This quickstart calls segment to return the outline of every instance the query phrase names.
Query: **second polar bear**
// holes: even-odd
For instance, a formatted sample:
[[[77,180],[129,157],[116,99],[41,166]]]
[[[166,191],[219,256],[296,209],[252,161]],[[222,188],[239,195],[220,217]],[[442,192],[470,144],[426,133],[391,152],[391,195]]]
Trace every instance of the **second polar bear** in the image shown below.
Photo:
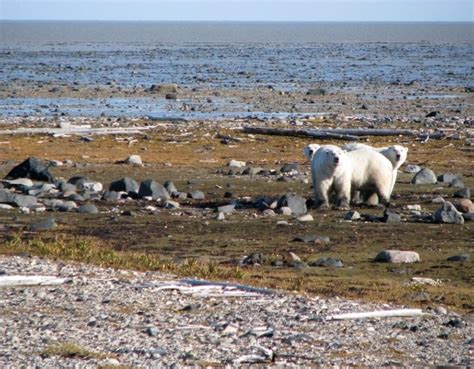
[[[329,199],[332,192],[334,192],[336,205],[341,208],[348,208],[351,198],[351,194],[356,191],[373,192],[377,194],[382,203],[387,204],[389,201],[391,193],[392,175],[393,168],[391,162],[381,154],[373,150],[365,149],[357,150],[350,152],[346,152],[334,145],[325,145],[320,147],[314,155],[311,164],[312,179],[316,206],[321,208],[329,207]]]
[[[310,162],[312,159],[312,158],[316,152],[321,146],[318,144],[310,144],[303,148],[303,150],[304,154]]]

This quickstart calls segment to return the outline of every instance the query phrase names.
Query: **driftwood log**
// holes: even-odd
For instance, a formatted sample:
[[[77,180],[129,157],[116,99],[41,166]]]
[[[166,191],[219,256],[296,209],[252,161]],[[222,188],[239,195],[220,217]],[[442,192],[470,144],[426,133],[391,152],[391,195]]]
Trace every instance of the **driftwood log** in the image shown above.
[[[372,318],[395,317],[408,317],[424,315],[421,309],[397,309],[395,310],[386,310],[366,312],[341,314],[333,315],[326,318],[329,320],[344,320],[359,319]]]
[[[287,136],[304,137],[323,139],[335,139],[357,141],[360,137],[371,136],[404,136],[413,137],[421,139],[440,139],[446,136],[443,132],[422,133],[411,130],[403,129],[286,129],[244,126],[242,129],[243,133]]]

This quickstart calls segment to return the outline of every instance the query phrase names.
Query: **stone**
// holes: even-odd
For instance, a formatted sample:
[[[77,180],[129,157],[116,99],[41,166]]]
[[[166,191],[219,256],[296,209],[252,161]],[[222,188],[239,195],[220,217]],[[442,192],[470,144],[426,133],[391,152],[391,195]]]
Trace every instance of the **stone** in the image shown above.
[[[454,318],[445,323],[444,325],[448,327],[458,328],[462,328],[466,326],[466,323],[462,320],[458,318]]]
[[[400,223],[401,221],[401,216],[397,213],[392,210],[388,209],[387,208],[384,212],[384,217],[383,215],[382,221],[385,223]]]
[[[122,192],[131,193],[129,192],[138,193],[139,189],[139,185],[134,179],[127,177],[125,177],[111,183],[109,187],[109,191]]]
[[[270,209],[267,209],[263,211],[262,214],[265,217],[272,217],[276,216],[276,214],[274,210]]]
[[[0,203],[8,204],[13,202],[13,201],[15,194],[9,191],[4,189],[0,189]]]
[[[340,268],[344,266],[342,260],[334,258],[328,257],[323,257],[309,263],[308,265],[314,267],[327,267]]]
[[[52,230],[56,228],[57,226],[56,222],[54,217],[49,217],[47,218],[34,223],[30,224],[28,228],[32,231],[41,231]]]
[[[18,179],[10,180],[4,180],[3,182],[14,187],[24,186],[25,187],[33,187],[34,185],[33,181],[31,179],[27,178],[16,178]]]
[[[205,195],[202,191],[198,190],[195,190],[188,193],[188,197],[194,200],[203,200],[205,199]]]
[[[30,157],[12,169],[5,177],[5,179],[30,178],[29,179],[51,183],[54,182],[54,178],[48,170],[48,168],[43,162],[38,159],[34,157]]]
[[[246,162],[242,161],[234,160],[230,160],[228,164],[229,167],[240,168],[242,168],[246,166]]]
[[[281,173],[289,173],[294,172],[298,173],[300,172],[300,168],[298,164],[296,163],[287,163],[282,166],[280,170]]]
[[[251,253],[243,258],[240,262],[239,264],[242,265],[257,265],[255,264],[262,265],[263,263],[263,255],[260,253]]]
[[[415,174],[419,172],[422,168],[420,166],[412,164],[407,164],[404,168],[404,172],[407,173]]]
[[[77,208],[77,212],[80,213],[94,214],[98,214],[99,212],[97,207],[93,204],[83,204]]]
[[[474,212],[470,212],[472,213],[468,213],[462,214],[462,215],[465,221],[474,221]]]
[[[455,179],[459,179],[459,176],[454,174],[448,173],[444,173],[446,174],[442,174],[437,177],[437,181],[443,183],[450,183]]]
[[[128,165],[143,166],[143,163],[141,157],[138,155],[130,155],[130,156],[126,158],[124,162]]]
[[[102,183],[98,182],[91,181],[87,181],[82,184],[82,190],[84,191],[99,192],[103,190],[103,186]]]
[[[300,242],[312,244],[325,244],[330,242],[330,238],[326,236],[325,236],[324,236],[304,235],[306,236],[298,236],[293,239],[293,242]]]
[[[432,199],[432,203],[439,204],[443,204],[445,202],[444,198],[440,197],[442,196],[438,196]]]
[[[296,219],[299,221],[302,222],[310,222],[314,220],[313,216],[310,214],[305,214],[300,216]]]
[[[82,191],[84,183],[92,182],[86,177],[80,176],[73,176],[75,177],[72,177],[66,182],[73,185],[78,189]]]
[[[428,115],[427,113],[425,117],[429,118],[430,117],[435,117],[439,114],[438,113],[437,111],[432,111],[428,113]]]
[[[442,306],[436,306],[434,310],[436,314],[441,315],[446,315],[447,313],[447,309]]]
[[[173,83],[166,83],[164,84],[152,84],[149,89],[150,92],[169,93],[177,93],[178,91],[178,85]]]
[[[106,191],[102,196],[102,200],[110,202],[116,201],[121,198],[120,197],[119,192],[113,191]]]
[[[374,261],[376,262],[397,263],[409,263],[420,262],[420,258],[418,253],[411,251],[389,250],[383,250],[377,254]]]
[[[149,179],[141,182],[138,193],[138,196],[142,198],[145,197],[150,197],[154,200],[160,199],[161,200],[169,200],[170,196],[167,190],[160,184],[155,181]]]
[[[456,209],[462,213],[470,213],[474,212],[474,205],[470,199],[464,198],[465,199],[461,199],[454,202]]]
[[[64,181],[61,181],[57,183],[57,187],[59,191],[64,192],[62,193],[73,191],[71,192],[75,192],[77,191],[77,187],[74,184],[68,183]]]
[[[37,198],[33,196],[27,195],[15,195],[13,198],[12,204],[15,206],[20,207],[32,208],[36,206],[37,204]]]
[[[219,212],[216,218],[216,220],[221,221],[225,220],[225,214],[221,212]]]
[[[447,261],[458,262],[465,262],[470,260],[470,255],[468,254],[457,254],[459,255],[454,255],[450,257],[447,258]]]
[[[462,215],[451,202],[446,201],[440,208],[436,210],[433,216],[433,220],[437,223],[458,224],[464,224],[464,219]]]
[[[349,221],[353,221],[362,219],[360,213],[354,210],[350,210],[352,211],[349,211],[345,214],[343,219]]]
[[[13,206],[6,204],[0,203],[0,209],[3,210],[10,210],[14,209]]]
[[[164,207],[167,209],[178,209],[180,208],[180,204],[178,202],[170,200],[166,200],[164,204]]]
[[[174,197],[178,192],[178,191],[173,182],[169,180],[167,180],[163,185],[170,195]]]
[[[158,328],[154,327],[148,327],[145,329],[145,333],[150,336],[153,337],[157,336],[159,333],[159,332]]]
[[[216,211],[220,213],[229,214],[233,213],[235,210],[235,204],[228,204],[230,205],[225,205],[217,207]]]
[[[470,188],[462,188],[454,193],[453,196],[457,198],[465,198],[470,199],[471,197],[471,192]]]
[[[167,93],[166,92],[165,99],[170,100],[177,100],[177,94],[175,93]]]
[[[306,93],[306,95],[311,96],[323,96],[327,94],[327,90],[323,88],[315,88],[313,89],[309,89]]]
[[[290,208],[292,212],[295,216],[299,216],[307,213],[306,199],[300,196],[293,193],[287,193],[281,197],[278,201],[277,206],[279,208],[286,207]]]
[[[449,187],[452,188],[459,188],[461,189],[465,187],[464,182],[459,178],[455,178],[449,183]]]
[[[420,184],[436,184],[437,180],[436,176],[432,170],[428,168],[423,168],[414,176],[411,182],[413,184],[419,185]]]

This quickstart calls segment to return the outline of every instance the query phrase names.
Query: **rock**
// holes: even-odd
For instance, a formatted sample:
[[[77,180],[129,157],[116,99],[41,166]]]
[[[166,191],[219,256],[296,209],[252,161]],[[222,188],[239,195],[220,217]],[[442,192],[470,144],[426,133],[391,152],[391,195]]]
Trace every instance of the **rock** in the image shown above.
[[[293,172],[298,173],[300,172],[300,168],[298,164],[294,163],[287,163],[282,166],[280,170],[281,173],[289,173]]]
[[[444,173],[446,174],[442,174],[437,177],[437,181],[443,183],[449,183],[453,181],[455,179],[459,179],[459,176],[454,174],[448,173]]]
[[[298,236],[293,239],[293,242],[300,242],[312,244],[325,244],[330,242],[330,238],[326,236],[321,236],[307,235],[305,236]]]
[[[436,314],[441,315],[446,315],[447,313],[447,309],[441,306],[437,306],[434,310]]]
[[[87,181],[82,184],[82,190],[85,191],[98,192],[102,191],[103,187],[102,183],[98,182],[91,181]]]
[[[229,167],[240,168],[242,168],[246,166],[246,162],[242,161],[232,160],[230,160],[228,164]]]
[[[471,197],[471,192],[470,188],[462,188],[454,193],[453,196],[457,198],[465,198],[470,199]]]
[[[219,212],[216,218],[216,220],[221,221],[225,220],[225,214],[221,212]]]
[[[389,209],[386,209],[384,212],[384,217],[383,215],[382,221],[386,223],[400,223],[401,221],[401,216],[397,213]]]
[[[473,221],[474,219],[474,212],[470,212],[472,213],[467,213],[463,214],[463,217],[465,221]]]
[[[198,190],[195,190],[188,193],[188,197],[194,200],[203,200],[205,199],[205,195],[202,191]]]
[[[30,157],[15,167],[6,175],[5,179],[29,178],[29,179],[51,183],[54,182],[54,178],[48,170],[47,166],[43,162],[38,159],[34,157]]]
[[[115,191],[106,191],[102,196],[102,200],[110,202],[118,201],[117,200],[121,198],[120,197],[119,193]]]
[[[29,225],[28,229],[29,228],[32,231],[41,231],[52,230],[56,228],[57,226],[56,222],[54,217],[51,217],[44,219]]]
[[[10,210],[14,209],[13,206],[6,204],[4,204],[0,203],[0,209],[3,210]]]
[[[150,336],[153,337],[157,336],[159,333],[159,332],[158,328],[154,327],[148,327],[145,329],[145,333]]]
[[[376,262],[397,263],[409,263],[420,262],[420,258],[418,253],[411,251],[389,250],[383,250],[377,254],[374,261]]]
[[[254,176],[260,174],[263,170],[263,168],[259,167],[247,167],[242,171],[242,175],[247,175]]]
[[[464,182],[459,178],[455,178],[449,183],[449,187],[452,188],[459,188],[461,189],[465,187]]]
[[[404,172],[406,173],[410,173],[415,174],[419,172],[422,168],[420,166],[412,164],[407,164],[404,168]]]
[[[167,209],[178,209],[180,208],[180,204],[178,202],[170,200],[166,200],[164,204],[164,207]]]
[[[444,325],[448,327],[458,328],[462,328],[466,326],[466,323],[462,320],[458,318],[455,318],[450,320],[446,323]]]
[[[82,190],[83,188],[84,183],[92,182],[87,177],[79,176],[74,176],[67,181],[67,183],[74,185],[77,189]]]
[[[149,179],[142,182],[139,187],[138,196],[142,198],[145,197],[150,197],[154,200],[160,199],[161,200],[169,200],[170,196],[167,190],[160,184],[155,181]]]
[[[37,198],[33,196],[25,195],[15,195],[13,198],[12,204],[15,206],[20,207],[32,208],[36,206],[37,204]]]
[[[313,216],[310,214],[305,214],[300,216],[296,219],[299,221],[302,222],[310,222],[314,220]]]
[[[436,176],[432,170],[427,168],[423,168],[414,176],[411,182],[413,184],[436,184],[437,180]]]
[[[178,192],[177,188],[175,186],[172,181],[168,180],[163,185],[170,195],[174,197]]]
[[[468,254],[459,254],[447,258],[447,261],[458,262],[465,262],[470,260],[470,255]]]
[[[311,96],[323,96],[327,94],[327,90],[323,88],[314,88],[316,89],[311,89],[306,92],[306,95]]]
[[[309,263],[308,265],[314,267],[330,267],[339,268],[343,267],[343,262],[339,259],[328,257],[323,257]]]
[[[353,221],[361,219],[361,217],[360,213],[354,210],[352,210],[348,212],[344,215],[344,220]]]
[[[31,179],[27,178],[16,178],[18,179],[10,180],[4,180],[3,182],[14,187],[18,187],[22,186],[27,188],[29,187],[33,187],[34,185],[33,181]]]
[[[288,206],[284,206],[280,208],[277,211],[279,214],[287,216],[291,216],[292,215],[292,211],[291,208],[287,207]]]
[[[432,203],[438,204],[442,204],[446,201],[440,196],[438,196],[432,199]]]
[[[175,93],[166,93],[165,98],[168,100],[177,100],[177,94]]]
[[[131,193],[129,192],[138,193],[139,189],[139,185],[134,179],[127,177],[125,177],[111,183],[109,187],[109,191],[122,192]]]
[[[451,202],[446,201],[438,210],[436,210],[433,216],[434,222],[438,223],[459,224],[464,224],[464,219],[462,215],[455,207]]]
[[[428,113],[428,115],[427,113],[425,117],[429,118],[430,117],[435,117],[437,116],[439,112],[435,111],[432,111]]]
[[[8,204],[12,203],[14,198],[15,194],[9,191],[4,189],[0,189],[0,203]]]
[[[275,214],[274,210],[270,209],[267,209],[263,211],[262,215],[265,217],[272,217],[276,216],[276,212]]]
[[[178,88],[177,84],[169,83],[165,83],[167,84],[152,84],[149,89],[150,92],[169,93],[176,93],[178,92]]]
[[[76,186],[74,184],[68,183],[64,181],[61,181],[57,183],[57,187],[60,191],[64,193],[69,191],[76,192],[77,190]]]
[[[454,202],[456,209],[462,213],[469,213],[474,212],[474,206],[471,200],[466,198],[465,199],[461,199]]]
[[[99,212],[97,208],[94,204],[83,204],[77,208],[77,212],[80,213],[94,214],[98,214]]]
[[[240,265],[257,265],[255,264],[262,265],[263,263],[263,255],[260,253],[252,253],[247,256],[246,256],[240,261]]]
[[[281,197],[278,201],[277,206],[279,208],[286,207],[290,208],[292,212],[295,216],[299,216],[305,214],[307,211],[306,203],[306,199],[300,196],[293,193],[287,193]]]
[[[230,205],[225,205],[217,207],[216,211],[220,213],[229,214],[233,213],[235,210],[235,204],[228,204]]]
[[[128,157],[124,162],[128,165],[143,166],[143,163],[141,157],[138,155],[132,155]]]

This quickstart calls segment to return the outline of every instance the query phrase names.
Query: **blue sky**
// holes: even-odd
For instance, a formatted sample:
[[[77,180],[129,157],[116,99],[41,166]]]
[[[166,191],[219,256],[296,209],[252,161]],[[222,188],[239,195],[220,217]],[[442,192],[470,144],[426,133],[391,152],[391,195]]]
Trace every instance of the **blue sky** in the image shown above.
[[[474,21],[474,0],[279,0],[173,0],[7,0],[0,0],[0,19],[78,20],[190,20],[194,21],[209,20],[273,21],[277,20],[290,21]]]

